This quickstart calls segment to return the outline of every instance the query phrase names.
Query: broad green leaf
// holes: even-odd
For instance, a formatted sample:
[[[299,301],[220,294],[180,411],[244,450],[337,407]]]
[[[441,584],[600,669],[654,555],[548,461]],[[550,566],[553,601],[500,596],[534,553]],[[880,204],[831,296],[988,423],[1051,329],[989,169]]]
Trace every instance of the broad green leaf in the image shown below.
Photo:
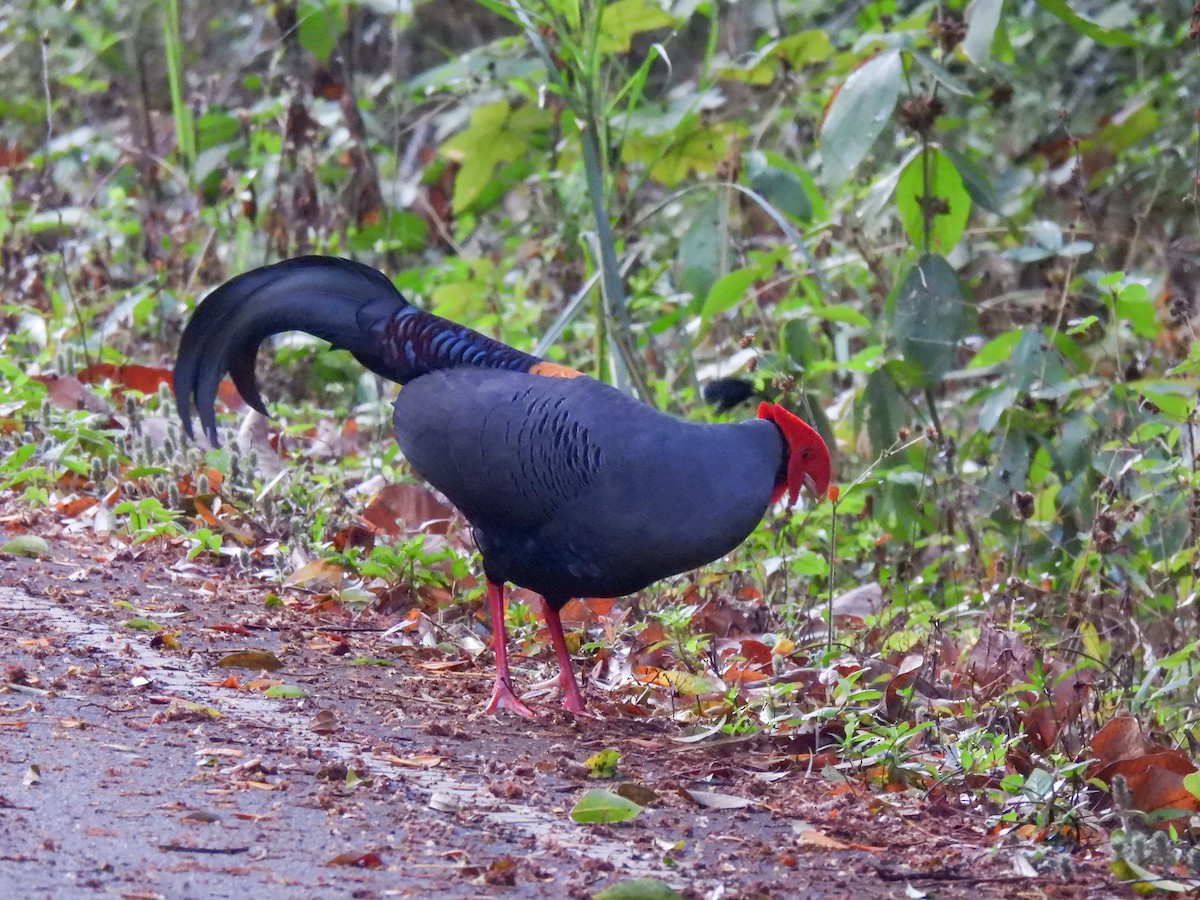
[[[703,123],[698,115],[684,116],[674,130],[658,134],[633,134],[623,145],[622,153],[626,161],[639,163],[648,167],[650,176],[669,188],[693,174],[713,175],[720,163],[727,159],[736,141],[747,129],[739,122]]]
[[[913,159],[901,174],[896,191],[897,210],[910,241],[924,251],[945,254],[954,248],[964,231],[970,210],[970,199],[958,171],[948,157],[936,148],[929,148]]]
[[[821,127],[823,173],[827,185],[838,185],[848,177],[865,157],[871,146],[890,121],[899,96],[903,74],[900,50],[887,50],[872,58],[849,74],[832,99]]]
[[[345,29],[346,15],[344,4],[338,0],[303,0],[297,10],[297,39],[302,47],[323,63],[327,62],[338,40]]]
[[[1161,121],[1158,113],[1148,101],[1121,110],[1091,138],[1083,142],[1081,149],[1082,153],[1092,147],[1102,148],[1114,154],[1118,154],[1153,134],[1159,128]]]
[[[1161,891],[1162,892],[1189,894],[1193,892],[1193,887],[1173,879],[1166,879],[1151,871],[1129,860],[1119,858],[1110,863],[1110,869],[1115,877],[1127,883],[1128,887],[1137,894],[1145,895]]]
[[[18,556],[44,558],[50,556],[50,546],[48,541],[40,536],[29,534],[23,534],[12,538],[0,546],[0,554],[5,554]]]
[[[594,894],[594,900],[683,900],[683,896],[674,890],[665,882],[651,878],[629,880],[616,883]]]
[[[920,368],[923,382],[928,386],[937,385],[953,364],[957,345],[962,336],[965,320],[964,300],[954,271],[943,257],[926,254],[911,268],[900,286],[895,303],[894,328],[904,359]]]
[[[1001,15],[1004,0],[972,0],[965,14],[967,32],[962,45],[963,52],[975,65],[984,65],[990,57]]]
[[[972,201],[985,209],[998,215],[1003,215],[1000,201],[992,185],[982,170],[968,158],[948,147],[941,147],[941,151],[953,163],[961,178],[965,188]]]
[[[866,387],[867,413],[867,428],[874,455],[880,456],[897,442],[900,429],[909,425],[910,417],[902,395],[896,385],[891,373],[884,367],[876,370],[868,376]],[[895,458],[884,462],[888,465],[898,464],[902,460]]]
[[[294,685],[280,684],[269,687],[263,694],[264,697],[274,699],[301,699],[307,697],[307,693],[301,688]]]
[[[579,824],[608,824],[624,822],[633,818],[641,812],[643,807],[632,801],[608,791],[594,789],[589,791],[575,804],[570,813],[570,819]]]
[[[811,64],[829,59],[834,54],[834,48],[826,32],[822,30],[807,30],[769,43],[747,58],[740,61],[738,65],[727,67],[720,70],[719,77],[758,85],[768,85],[778,76],[783,63],[787,63],[790,70],[797,70]]]
[[[1185,420],[1197,410],[1197,383],[1189,381],[1176,381],[1161,379],[1145,379],[1129,383],[1129,387],[1155,406],[1167,417],[1180,421]]]
[[[1118,318],[1128,323],[1139,337],[1150,339],[1156,338],[1160,330],[1156,317],[1155,307],[1145,285],[1139,282],[1131,282],[1118,291],[1115,302],[1115,310]]]
[[[816,347],[807,323],[799,319],[791,319],[786,321],[782,329],[781,346],[787,356],[801,369],[806,369],[816,353]]]
[[[970,96],[972,92],[963,82],[926,54],[913,50],[911,54],[912,58],[933,77],[936,82],[951,93],[961,96]]]
[[[1034,0],[1038,5],[1055,16],[1081,34],[1105,46],[1135,47],[1140,42],[1125,30],[1109,29],[1077,13],[1063,0]]]
[[[990,367],[1009,360],[1023,332],[1014,330],[1004,333],[993,339],[978,350],[967,365],[967,369],[983,368]]]
[[[745,155],[744,164],[750,187],[786,215],[801,222],[811,221],[813,211],[811,201],[800,179],[795,173],[770,165],[763,153],[755,151]]]
[[[696,217],[689,226],[681,241],[677,257],[679,288],[690,293],[697,298],[707,297],[718,280],[724,275],[727,264],[727,215],[722,198],[714,192],[698,209]]]
[[[701,317],[706,321],[725,312],[736,305],[745,296],[747,291],[757,278],[763,274],[759,266],[749,266],[729,273],[718,279],[710,289],[701,311]]]
[[[996,439],[996,459],[979,492],[978,504],[981,511],[988,514],[1008,505],[1012,492],[1026,489],[1030,464],[1029,444],[1025,433],[1005,429]]]
[[[461,164],[455,179],[453,206],[458,213],[468,207],[479,197],[500,165],[513,161],[527,150],[535,134],[544,122],[544,113],[532,106],[525,105],[513,111],[505,99],[476,109],[471,114],[468,127],[444,143],[441,149],[445,156]]]
[[[134,630],[157,632],[162,630],[161,624],[146,618],[138,617],[127,620],[123,623],[123,627]]]
[[[809,307],[808,313],[814,317],[828,321],[840,322],[864,328],[871,328],[871,321],[858,310],[849,306],[825,306],[817,307]]]
[[[600,26],[600,34],[596,48],[602,53],[625,53],[630,50],[632,35],[659,28],[669,28],[676,24],[674,18],[651,0],[618,0],[602,8]]]
[[[346,240],[349,247],[361,251],[380,253],[421,250],[426,244],[428,227],[425,220],[406,210],[389,209],[384,211],[378,222],[350,230]]]

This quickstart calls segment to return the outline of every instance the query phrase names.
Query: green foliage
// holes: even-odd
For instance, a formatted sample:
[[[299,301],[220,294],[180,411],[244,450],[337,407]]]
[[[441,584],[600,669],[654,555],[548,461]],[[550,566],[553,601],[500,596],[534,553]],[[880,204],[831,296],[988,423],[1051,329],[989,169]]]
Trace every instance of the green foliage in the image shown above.
[[[0,490],[49,516],[87,495],[106,499],[81,522],[120,541],[164,539],[197,564],[294,568],[297,555],[322,561],[337,580],[329,595],[362,608],[391,595],[476,597],[469,553],[425,534],[334,550],[363,504],[347,490],[370,479],[411,477],[389,438],[388,392],[345,355],[325,357],[312,342],[279,339],[265,387],[288,457],[281,477],[265,476],[253,445],[203,452],[183,441],[164,395],[52,381],[95,364],[169,363],[186,314],[205,289],[255,264],[306,251],[351,254],[387,269],[414,302],[519,346],[597,374],[696,420],[714,417],[697,399],[703,381],[741,371],[761,393],[804,412],[837,448],[839,502],[773,513],[740,552],[722,564],[761,593],[761,641],[784,674],[760,690],[720,681],[732,638],[697,624],[735,583],[685,576],[636,601],[647,615],[590,629],[583,652],[661,628],[652,648],[670,656],[673,715],[712,735],[817,727],[822,745],[885,782],[966,789],[1005,824],[1081,819],[1081,735],[1122,707],[1180,746],[1193,740],[1194,628],[1200,537],[1196,453],[1195,122],[1172,112],[1196,75],[1185,6],[1123,3],[741,4],[487,0],[466,28],[430,3],[411,13],[353,0],[314,0],[222,18],[170,0],[139,9],[104,0],[88,11],[40,3],[13,22],[0,113],[0,230],[6,254],[0,303]],[[1048,665],[987,692],[948,667],[994,625],[1019,636]],[[1024,716],[1081,665],[1094,677],[1062,733],[1037,746]],[[893,664],[908,654],[943,659],[943,680],[895,689],[850,659]],[[876,585],[882,608],[860,616],[838,612],[841,594]],[[516,602],[508,614],[523,638],[537,635],[530,607]],[[443,25],[447,46],[431,47],[421,15]]]

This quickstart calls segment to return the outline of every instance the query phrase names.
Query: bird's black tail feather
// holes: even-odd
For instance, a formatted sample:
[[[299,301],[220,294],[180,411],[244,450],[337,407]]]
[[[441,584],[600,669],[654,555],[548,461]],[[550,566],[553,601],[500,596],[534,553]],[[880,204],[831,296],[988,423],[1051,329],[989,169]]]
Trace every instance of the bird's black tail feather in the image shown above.
[[[370,370],[400,384],[437,369],[470,366],[530,371],[542,361],[466,328],[410,306],[385,275],[365,265],[333,257],[309,256],[292,259],[237,276],[207,296],[197,308],[183,334],[174,373],[174,389],[179,412],[190,437],[193,403],[205,434],[217,445],[214,403],[220,381],[227,371],[247,404],[265,414],[254,371],[258,347],[267,336],[288,331],[304,331],[349,351]]]

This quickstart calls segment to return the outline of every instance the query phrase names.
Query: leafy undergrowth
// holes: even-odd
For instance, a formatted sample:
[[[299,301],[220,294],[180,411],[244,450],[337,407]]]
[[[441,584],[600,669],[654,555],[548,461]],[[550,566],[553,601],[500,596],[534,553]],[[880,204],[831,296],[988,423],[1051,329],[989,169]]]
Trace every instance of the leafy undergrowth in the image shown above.
[[[463,524],[412,478],[389,436],[388,392],[349,358],[293,336],[273,341],[263,394],[299,403],[267,420],[230,416],[222,450],[201,450],[180,435],[165,369],[196,296],[233,274],[288,255],[329,251],[378,263],[418,305],[618,384],[663,409],[719,420],[699,398],[713,380],[801,410],[835,448],[841,490],[814,508],[774,513],[731,558],[623,601],[578,600],[564,612],[594,707],[608,717],[669,720],[696,742],[764,734],[787,740],[811,771],[883,792],[913,792],[990,815],[997,840],[1028,839],[1055,853],[1113,837],[1127,881],[1167,875],[1164,891],[1192,884],[1196,828],[1196,589],[1200,568],[1196,121],[1171,113],[1194,80],[1200,15],[1176,3],[780,3],[741,20],[741,6],[625,0],[609,4],[481,2],[471,15],[431,2],[394,15],[355,0],[317,0],[217,18],[167,1],[154,7],[161,35],[135,9],[107,3],[96,19],[50,6],[13,20],[0,168],[0,491],[113,541],[163,544],[184,564],[263,578],[263,601],[305,614],[327,607],[389,617],[397,645],[419,646],[448,666],[487,654],[478,566]],[[535,679],[553,668],[533,596],[514,594],[508,622]],[[9,535],[8,552],[38,553],[37,535]],[[222,390],[227,411],[244,412],[236,392]]]
[[[949,631],[938,620],[917,621],[913,605],[895,605],[876,582],[864,584],[829,599],[810,596],[782,607],[768,603],[754,569],[723,566],[677,578],[632,598],[573,600],[562,612],[592,710],[603,718],[673,720],[685,744],[767,733],[785,741],[787,762],[825,779],[986,816],[995,841],[1040,846],[1038,866],[1056,866],[1075,849],[1093,850],[1110,839],[1121,855],[1114,872],[1133,883],[1172,874],[1174,886],[1196,886],[1192,854],[1180,840],[1188,816],[1200,813],[1197,772],[1188,755],[1144,733],[1112,671],[1097,640],[1075,652],[1041,643],[1019,614]],[[281,427],[250,412],[224,439],[224,449],[204,451],[183,440],[164,386],[165,369],[105,370],[102,386],[92,374],[14,380],[43,411],[8,448],[0,469],[8,495],[53,512],[64,532],[91,532],[116,545],[156,542],[174,554],[179,571],[229,573],[261,580],[260,604],[309,620],[339,609],[383,629],[380,653],[362,664],[390,665],[418,650],[430,671],[452,671],[490,658],[476,557],[466,525],[436,495],[407,478],[393,446],[352,417],[336,432],[319,410],[315,425]],[[526,681],[552,681],[554,660],[535,594],[519,589],[510,594],[507,622]],[[1191,647],[1159,662],[1163,686],[1133,699],[1147,705],[1187,681]],[[33,556],[43,551],[35,531],[23,536],[20,517],[9,517],[4,552]],[[170,644],[180,636],[130,610],[129,629],[145,628]],[[828,501],[795,517],[837,521]],[[555,705],[544,686],[532,693]],[[265,657],[251,668],[272,669]]]

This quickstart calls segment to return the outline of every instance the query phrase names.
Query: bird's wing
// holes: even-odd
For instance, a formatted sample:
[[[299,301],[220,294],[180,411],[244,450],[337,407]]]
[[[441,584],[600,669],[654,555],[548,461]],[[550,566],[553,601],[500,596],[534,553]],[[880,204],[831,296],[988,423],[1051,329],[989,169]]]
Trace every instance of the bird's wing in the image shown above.
[[[394,424],[399,445],[416,471],[441,491],[475,524],[500,521],[508,528],[532,528],[551,522],[560,510],[584,493],[600,475],[605,459],[604,447],[580,410],[589,404],[604,403],[644,410],[649,408],[588,377],[567,379],[496,370],[458,369],[422,376],[405,387],[397,401]]]

